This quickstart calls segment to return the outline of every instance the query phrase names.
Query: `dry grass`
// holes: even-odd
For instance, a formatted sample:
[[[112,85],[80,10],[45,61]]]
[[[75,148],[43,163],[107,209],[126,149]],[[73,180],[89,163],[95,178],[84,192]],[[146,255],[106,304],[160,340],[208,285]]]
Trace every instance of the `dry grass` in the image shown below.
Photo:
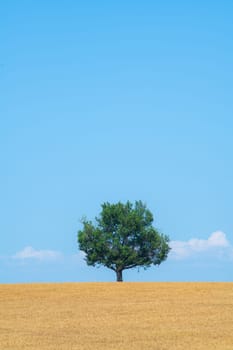
[[[0,350],[49,350],[53,349],[72,350],[96,350],[132,350],[168,350],[215,350],[233,350],[233,283],[72,283],[62,284],[36,284],[14,285],[0,285]]]

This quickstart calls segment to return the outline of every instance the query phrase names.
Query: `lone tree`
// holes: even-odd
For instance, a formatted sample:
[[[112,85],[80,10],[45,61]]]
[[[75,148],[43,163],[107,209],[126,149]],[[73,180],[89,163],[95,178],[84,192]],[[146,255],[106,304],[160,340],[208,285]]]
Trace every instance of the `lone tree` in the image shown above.
[[[95,218],[97,222],[94,224],[86,219],[82,219],[83,229],[78,232],[78,238],[79,248],[86,253],[86,261],[88,265],[97,266],[103,265],[108,268],[116,272],[116,280],[119,282],[123,281],[122,274],[123,270],[130,269],[136,267],[142,267],[147,268],[152,265],[158,265],[166,259],[170,249],[168,244],[169,240],[168,236],[159,233],[152,225],[153,219],[153,215],[141,201],[136,201],[134,205],[128,201],[126,204],[119,202],[115,204],[106,203],[102,204],[102,210],[99,216]]]

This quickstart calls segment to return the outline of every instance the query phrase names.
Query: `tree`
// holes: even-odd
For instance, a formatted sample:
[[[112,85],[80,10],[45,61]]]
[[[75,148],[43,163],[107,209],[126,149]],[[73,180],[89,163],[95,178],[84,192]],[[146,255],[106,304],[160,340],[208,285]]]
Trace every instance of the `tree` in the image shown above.
[[[147,268],[152,265],[158,265],[166,259],[170,249],[168,244],[169,240],[168,236],[159,233],[152,225],[153,219],[153,215],[141,201],[137,201],[133,204],[128,201],[126,204],[119,202],[115,204],[106,203],[102,204],[102,210],[99,216],[95,218],[96,222],[95,224],[85,219],[82,220],[83,230],[78,231],[78,238],[79,248],[86,253],[86,261],[88,265],[97,266],[103,265],[108,268],[116,272],[116,279],[119,283],[123,280],[122,275],[123,270],[139,267]]]

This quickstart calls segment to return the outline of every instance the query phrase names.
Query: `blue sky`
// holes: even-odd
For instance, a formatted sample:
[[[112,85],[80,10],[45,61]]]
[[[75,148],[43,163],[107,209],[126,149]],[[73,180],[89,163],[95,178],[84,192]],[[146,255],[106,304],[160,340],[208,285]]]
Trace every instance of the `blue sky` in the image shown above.
[[[0,283],[47,281],[111,281],[116,278],[108,269],[86,267],[76,242],[77,230],[81,228],[80,219],[84,214],[91,219],[99,213],[101,203],[141,199],[146,203],[155,216],[155,226],[170,236],[172,251],[167,261],[160,266],[140,271],[134,270],[125,272],[125,281],[232,281],[233,252],[232,187],[233,169],[233,99],[233,43],[232,3],[228,1],[116,1],[45,1],[13,0],[1,4],[0,39],[0,85],[1,101],[0,108],[1,122],[0,135],[1,159]]]

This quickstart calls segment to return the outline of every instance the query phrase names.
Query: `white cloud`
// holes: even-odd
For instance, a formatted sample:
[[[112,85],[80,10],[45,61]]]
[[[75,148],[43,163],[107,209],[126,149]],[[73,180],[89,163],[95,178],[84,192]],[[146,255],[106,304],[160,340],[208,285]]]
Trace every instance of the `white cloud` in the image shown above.
[[[37,250],[30,246],[27,246],[22,250],[16,253],[13,257],[15,259],[23,260],[30,259],[40,260],[41,261],[56,260],[60,259],[62,256],[62,254],[60,252],[51,250]]]
[[[225,233],[224,233],[220,231],[217,231],[213,233],[208,239],[209,246],[225,247],[229,247],[230,246],[230,242],[227,239]]]
[[[204,252],[207,253],[222,254],[223,252],[227,253],[229,257],[233,257],[233,247],[228,240],[224,232],[220,231],[216,231],[210,235],[208,239],[193,238],[187,241],[171,241],[170,244],[171,249],[170,257],[177,259],[185,259]]]

